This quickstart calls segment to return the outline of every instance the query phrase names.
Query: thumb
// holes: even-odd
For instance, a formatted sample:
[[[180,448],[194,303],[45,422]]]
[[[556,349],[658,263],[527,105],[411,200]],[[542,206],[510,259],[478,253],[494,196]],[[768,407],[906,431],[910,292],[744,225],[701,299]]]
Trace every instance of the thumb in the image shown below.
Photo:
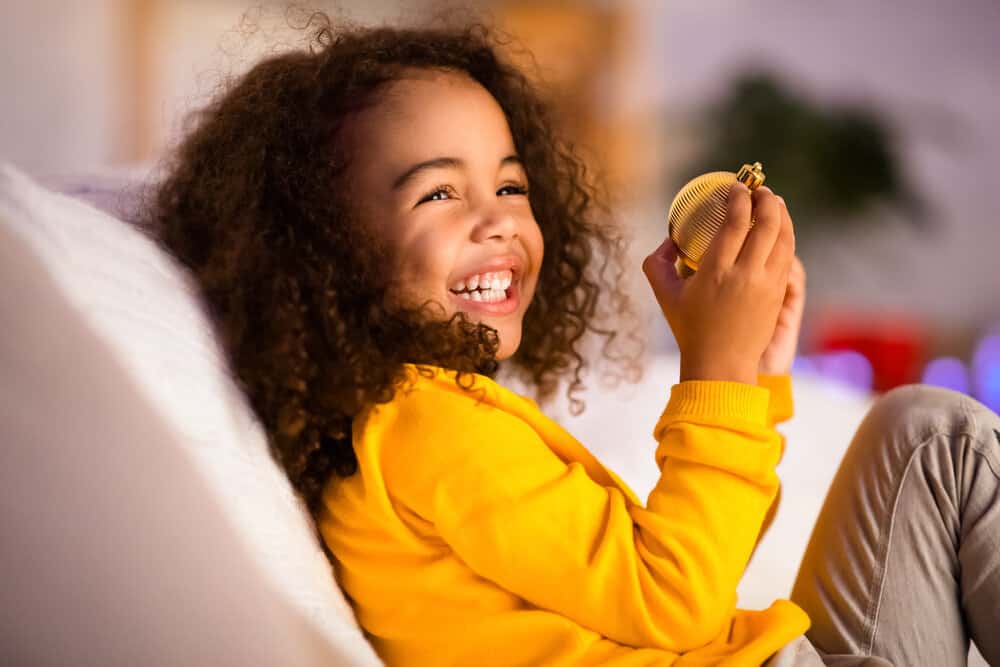
[[[678,276],[674,265],[678,255],[678,250],[669,235],[643,262],[642,267],[644,273],[658,299],[665,297],[672,300],[679,292],[683,285],[683,279]]]

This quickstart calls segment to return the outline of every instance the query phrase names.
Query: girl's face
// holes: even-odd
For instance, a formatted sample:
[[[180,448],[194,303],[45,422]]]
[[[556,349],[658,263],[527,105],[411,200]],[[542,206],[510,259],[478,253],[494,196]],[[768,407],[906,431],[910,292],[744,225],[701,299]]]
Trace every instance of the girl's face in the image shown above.
[[[352,171],[353,198],[357,199],[362,220],[388,241],[393,252],[390,294],[412,307],[432,300],[442,308],[445,320],[459,310],[466,313],[471,321],[485,323],[499,332],[499,359],[511,357],[520,344],[523,317],[533,297],[543,256],[543,240],[527,197],[528,181],[516,152],[504,113],[489,92],[464,74],[416,69],[408,77],[390,85],[376,105],[354,119],[347,131],[359,157]]]

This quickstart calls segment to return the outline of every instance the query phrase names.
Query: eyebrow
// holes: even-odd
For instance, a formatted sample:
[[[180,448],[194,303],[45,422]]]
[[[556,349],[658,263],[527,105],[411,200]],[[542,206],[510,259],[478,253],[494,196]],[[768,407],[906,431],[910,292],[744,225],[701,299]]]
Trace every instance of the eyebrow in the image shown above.
[[[417,175],[423,171],[432,169],[453,168],[461,168],[465,166],[465,162],[459,158],[451,157],[438,157],[418,163],[410,167],[394,180],[392,187],[394,191],[402,188]],[[505,156],[500,162],[501,167],[511,164],[522,165],[520,158],[516,155],[512,155]]]

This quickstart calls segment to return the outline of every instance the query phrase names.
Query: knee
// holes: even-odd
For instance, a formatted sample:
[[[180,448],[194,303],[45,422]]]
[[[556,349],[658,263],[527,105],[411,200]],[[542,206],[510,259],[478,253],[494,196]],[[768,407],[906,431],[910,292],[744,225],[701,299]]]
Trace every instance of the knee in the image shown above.
[[[921,440],[934,434],[954,436],[965,434],[973,435],[995,416],[984,406],[970,397],[948,389],[926,385],[914,384],[894,388],[877,399],[865,420],[874,422],[882,429],[903,430],[911,439]]]
[[[883,413],[894,420],[910,420],[950,414],[956,411],[964,411],[968,397],[952,390],[934,386],[919,384],[909,384],[892,389],[877,399],[872,409]]]

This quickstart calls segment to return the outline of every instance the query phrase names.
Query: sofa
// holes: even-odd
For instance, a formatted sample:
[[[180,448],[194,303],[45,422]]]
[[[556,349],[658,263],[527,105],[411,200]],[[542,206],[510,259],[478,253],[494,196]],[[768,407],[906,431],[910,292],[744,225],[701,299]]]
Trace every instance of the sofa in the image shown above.
[[[229,374],[193,287],[182,269],[144,235],[112,214],[134,198],[125,181],[110,178],[58,181],[49,184],[70,194],[55,193],[10,166],[0,166],[0,452],[0,513],[3,620],[0,624],[0,663],[14,665],[381,665],[337,586],[307,514],[268,451],[265,435]]]

